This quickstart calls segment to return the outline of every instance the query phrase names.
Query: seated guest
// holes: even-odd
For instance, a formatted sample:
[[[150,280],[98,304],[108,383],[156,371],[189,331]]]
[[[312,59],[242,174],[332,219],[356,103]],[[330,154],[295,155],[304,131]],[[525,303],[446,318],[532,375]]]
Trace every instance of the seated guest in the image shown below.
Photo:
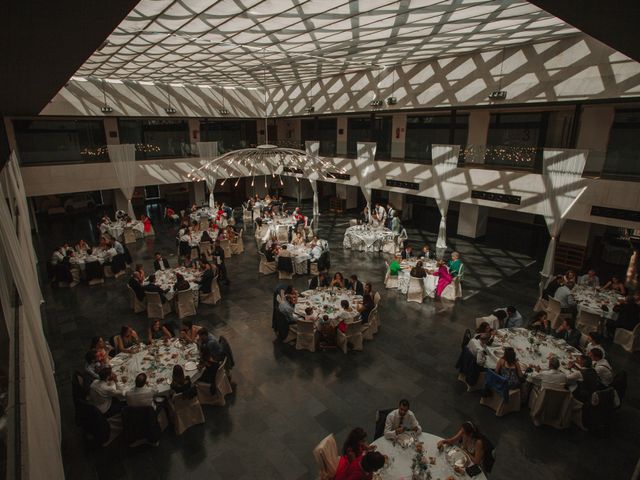
[[[93,350],[95,353],[96,359],[99,363],[104,365],[109,364],[110,356],[114,349],[113,347],[100,336],[97,336],[92,338],[90,345],[90,350]]]
[[[278,308],[280,312],[286,319],[288,324],[296,324],[295,304],[297,303],[297,295],[293,294],[285,294],[285,300],[279,304]]]
[[[365,207],[361,213],[360,216],[360,223],[363,224],[368,224],[370,219],[370,216],[368,207]]]
[[[543,292],[542,298],[546,300],[550,297],[554,297],[557,290],[563,283],[563,275],[558,275],[553,277],[546,286]]]
[[[129,326],[125,325],[121,327],[120,335],[114,336],[115,346],[116,352],[119,353],[123,352],[128,353],[132,353],[135,346],[140,343],[139,338],[137,334],[134,329]]]
[[[267,248],[267,244],[263,244],[260,249],[265,256],[267,262],[273,262],[275,261],[276,251],[277,246],[272,244],[271,248]]]
[[[313,307],[307,307],[305,310],[305,315],[304,319],[305,321],[314,323],[318,320],[317,315],[314,314],[314,310]]]
[[[362,282],[358,280],[358,279],[357,275],[353,274],[354,275],[351,275],[349,279],[348,286],[349,290],[353,291],[356,295],[363,295],[364,293],[364,286]]]
[[[106,247],[104,258],[105,256],[105,262],[108,263],[112,262],[113,259],[118,253],[115,247],[114,241],[112,241],[107,244],[107,249]]]
[[[326,277],[326,273],[321,272],[316,276],[314,277],[310,280],[309,289],[324,288],[329,287],[329,281]]]
[[[85,355],[85,365],[84,372],[92,381],[99,378],[98,372],[103,366],[97,361],[96,354],[95,350],[91,349]]]
[[[137,277],[140,283],[143,284],[146,276],[142,264],[136,264],[135,267],[135,271],[134,269],[133,275]]]
[[[392,276],[397,276],[400,271],[401,271],[401,266],[400,261],[401,259],[397,254],[389,266],[389,274]]]
[[[476,329],[476,334],[478,335],[483,334],[487,334],[491,335],[494,331],[489,323],[485,321],[484,321],[480,323]]]
[[[554,297],[560,304],[561,310],[564,313],[575,313],[576,309],[576,302],[569,288],[566,284],[562,283],[556,290]]]
[[[476,425],[470,421],[463,423],[459,431],[452,437],[438,441],[437,447],[440,451],[445,445],[460,446],[469,456],[472,463],[484,469],[485,467],[485,438]]]
[[[572,318],[564,318],[560,326],[556,330],[554,334],[555,337],[565,340],[567,344],[577,349],[580,347],[581,332],[575,328],[575,320]]]
[[[183,275],[179,273],[175,273],[176,278],[176,282],[173,287],[173,290],[177,292],[187,290],[191,289],[190,284],[187,280],[186,281]]]
[[[93,381],[90,386],[89,393],[89,402],[97,408],[106,419],[120,412],[124,405],[120,400],[123,392],[118,388],[116,376],[108,366],[101,369],[98,373],[99,378]]]
[[[453,276],[449,272],[449,270],[442,260],[438,260],[438,270],[432,274],[437,276],[438,280],[436,288],[435,297],[437,298],[441,297],[442,293],[447,286],[453,281]]]
[[[184,394],[186,398],[193,398],[197,394],[195,389],[191,381],[190,376],[185,376],[183,367],[177,363],[173,368],[172,375],[172,380],[170,386],[171,390],[176,394]]]
[[[532,330],[539,331],[548,334],[552,332],[551,322],[549,321],[547,311],[541,311],[536,313],[532,321],[528,327]]]
[[[434,258],[434,254],[430,251],[430,248],[428,244],[425,244],[417,255],[417,258],[424,259],[430,259]]]
[[[139,277],[140,276],[135,274],[135,271],[129,280],[128,284],[134,292],[138,300],[142,302],[145,298],[145,291],[143,287],[142,282]]]
[[[98,257],[94,254],[93,248],[92,250],[91,248],[87,250],[87,255],[85,258],[85,264],[88,263],[97,262],[99,261]]]
[[[558,358],[553,356],[549,359],[548,370],[541,370],[539,366],[534,367],[535,371],[531,375],[531,381],[538,385],[549,385],[557,387],[565,387],[567,383],[567,375],[559,370],[560,366],[560,362]]]
[[[340,478],[348,468],[350,464],[356,461],[360,461],[362,456],[369,450],[369,446],[365,441],[367,433],[363,429],[358,427],[352,430],[347,437],[342,449],[342,455],[340,456],[338,466],[336,471],[335,478]]]
[[[426,271],[423,267],[423,265],[422,261],[417,261],[416,266],[411,269],[410,274],[411,277],[420,278],[424,278],[428,275]]]
[[[197,333],[197,341],[200,348],[201,355],[205,353],[203,352],[208,352],[213,355],[218,355],[222,354],[222,347],[217,337],[211,333],[205,328],[200,328]]]
[[[204,230],[201,237],[200,241],[201,243],[206,242],[213,243],[214,239],[212,239],[210,235],[208,230]]]
[[[613,307],[613,311],[617,313],[617,319],[607,320],[607,330],[610,336],[613,336],[616,328],[622,328],[626,330],[632,331],[640,321],[640,293],[636,293],[634,296],[628,295],[624,301],[620,302]]]
[[[363,299],[362,303],[357,305],[357,310],[360,314],[360,317],[363,324],[368,323],[369,315],[374,308],[375,308],[375,304],[372,291],[372,286],[370,283],[366,283],[362,295]]]
[[[212,282],[214,281],[215,275],[211,264],[207,262],[202,264],[203,270],[200,280],[197,282],[200,286],[200,292],[206,294],[211,293],[212,289]]]
[[[277,255],[279,258],[282,257],[292,257],[292,256],[291,252],[287,249],[287,245],[281,245],[278,250]]]
[[[583,275],[578,278],[578,285],[596,288],[600,286],[599,278],[596,274],[595,270],[589,269],[587,273]]]
[[[520,328],[524,326],[524,320],[521,314],[517,310],[514,306],[508,306],[503,308],[495,310],[497,311],[501,310],[507,313],[503,324],[505,326],[502,328]]]
[[[503,356],[499,359],[495,369],[495,372],[499,375],[507,379],[507,382],[509,389],[515,389],[519,387],[524,377],[517,360],[515,350],[511,347],[505,347]]]
[[[602,345],[603,337],[600,333],[596,331],[592,331],[587,334],[587,344],[584,350],[587,355],[593,348],[599,348],[603,354],[603,358],[606,357],[606,353]]]
[[[343,276],[340,272],[336,272],[334,275],[330,285],[331,287],[344,288],[345,288],[345,281]]]
[[[301,246],[305,244],[305,241],[303,237],[301,232],[297,232],[292,240],[292,242],[291,243],[296,246]]]
[[[569,270],[565,273],[564,278],[565,284],[569,289],[573,289],[577,282],[577,277],[576,272],[572,270]]]
[[[598,377],[599,381],[604,388],[609,387],[613,383],[614,377],[611,365],[609,363],[604,357],[603,351],[598,348],[593,348],[589,353],[589,357],[591,358],[593,365],[594,370],[595,370]]]
[[[462,268],[462,264],[459,253],[457,251],[453,251],[451,255],[451,259],[448,264],[449,272],[453,278],[459,276]]]
[[[319,316],[316,322],[316,328],[318,332],[319,336],[319,343],[321,347],[335,345],[335,337],[336,339],[335,330],[336,330],[329,318],[327,314]]]
[[[413,412],[409,408],[409,400],[403,399],[399,403],[399,407],[389,413],[385,421],[384,434],[385,438],[392,440],[399,435],[406,432],[412,432],[418,436],[423,432]]]
[[[205,350],[201,357],[200,368],[203,369],[200,377],[197,382],[200,382],[210,384],[212,385],[212,389],[215,388],[215,379],[221,363],[218,359],[218,355],[211,353],[211,351]]]
[[[403,260],[407,260],[412,258],[413,256],[413,250],[411,246],[412,245],[407,244],[401,253],[401,257]]]
[[[346,331],[346,325],[353,322],[356,313],[350,305],[348,300],[344,299],[341,302],[341,309],[338,315],[339,322],[338,327],[342,332]]]
[[[163,270],[161,271],[167,270],[170,268],[168,260],[162,257],[161,253],[157,252],[155,253],[154,270],[154,271]]]
[[[317,262],[321,257],[323,253],[323,248],[322,246],[315,236],[313,239],[311,243],[310,244],[311,248],[310,257],[311,261],[315,261]]]
[[[471,338],[466,347],[469,352],[475,359],[478,366],[483,367],[486,363],[488,352],[487,346],[492,339],[492,335],[488,333],[484,333],[474,336],[476,337]]]
[[[148,343],[151,344],[155,340],[159,340],[163,339],[166,340],[170,339],[172,335],[166,327],[162,326],[159,319],[152,319],[148,331]]]
[[[189,342],[197,342],[198,338],[198,332],[200,331],[201,327],[193,324],[191,320],[185,318],[182,322],[182,327],[180,333],[180,338]]]
[[[149,386],[147,383],[147,375],[144,373],[139,373],[135,379],[135,387],[127,392],[126,391],[125,398],[128,406],[133,407],[151,407],[156,408],[154,397],[158,395],[158,390]]]
[[[159,286],[155,284],[155,279],[156,281],[155,275],[150,275],[148,279],[148,284],[144,288],[145,292],[155,292],[159,294],[162,303],[165,303],[167,300],[165,295],[166,291]]]
[[[572,395],[579,401],[587,404],[591,404],[592,394],[595,392],[602,389],[598,376],[593,366],[592,359],[588,356],[580,356],[577,362],[570,362],[569,367],[572,371],[567,375],[568,383],[573,390]]]
[[[90,248],[86,241],[82,239],[81,239],[78,243],[75,248],[78,253],[84,253]]]
[[[51,260],[51,264],[55,266],[56,265],[61,262],[65,258],[66,254],[65,248],[61,247],[54,251]]]
[[[374,473],[384,467],[385,463],[385,456],[376,451],[370,451],[348,464],[344,471],[338,472],[335,477],[335,480],[370,480],[374,478]]]
[[[610,281],[605,284],[603,288],[606,290],[609,290],[617,292],[621,294],[621,295],[625,295],[626,294],[626,290],[624,285],[623,282],[621,282],[617,276],[613,276]]]

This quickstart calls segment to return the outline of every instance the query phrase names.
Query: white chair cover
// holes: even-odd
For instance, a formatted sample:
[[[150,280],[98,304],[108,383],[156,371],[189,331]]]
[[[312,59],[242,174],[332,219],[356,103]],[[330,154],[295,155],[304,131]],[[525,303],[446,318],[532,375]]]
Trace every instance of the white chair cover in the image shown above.
[[[140,301],[137,297],[134,291],[131,287],[132,286],[127,285],[127,289],[129,290],[131,301],[131,307],[135,314],[140,313],[145,311],[146,307],[145,303]]]
[[[336,340],[337,345],[346,355],[348,352],[348,343],[352,344],[354,350],[363,350],[363,336],[362,332],[363,328],[361,321],[359,321],[348,324],[345,332],[337,331]]]
[[[319,476],[320,480],[332,480],[335,476],[339,461],[339,458],[336,443],[333,434],[330,434],[321,441],[314,449],[313,454],[319,469]]]
[[[421,278],[414,277],[410,277],[410,279],[407,294],[407,301],[412,302],[423,303],[424,293],[423,282]]]
[[[316,332],[314,323],[312,322],[301,320],[297,320],[296,323],[297,329],[296,350],[300,350],[305,349],[315,353],[316,347]]]
[[[194,291],[190,289],[185,289],[187,290],[178,291],[177,296],[176,309],[180,320],[189,316],[193,316],[197,314]]]
[[[197,396],[190,399],[184,397],[184,394],[176,394],[168,401],[168,405],[171,419],[175,430],[176,435],[180,435],[189,428],[195,425],[204,423],[205,419]]]
[[[160,294],[156,292],[145,292],[146,301],[147,305],[147,315],[149,319],[157,319],[155,318],[164,319],[171,311],[171,307],[168,301],[163,304],[161,300]]]

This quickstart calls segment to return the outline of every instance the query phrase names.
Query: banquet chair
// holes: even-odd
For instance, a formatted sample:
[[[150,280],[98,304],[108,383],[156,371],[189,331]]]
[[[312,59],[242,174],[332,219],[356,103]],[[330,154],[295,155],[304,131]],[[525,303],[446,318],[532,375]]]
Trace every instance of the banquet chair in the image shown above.
[[[358,225],[358,219],[350,219],[349,224],[349,226],[354,226]]]
[[[260,259],[259,269],[259,273],[266,275],[272,274],[276,273],[276,261],[268,262],[266,257],[263,252],[259,251]]]
[[[540,296],[537,300],[533,310],[535,312],[544,311],[548,311],[549,307],[548,306],[548,300],[545,299],[541,297]]]
[[[252,210],[247,209],[243,205],[243,216],[242,214],[243,221],[243,225],[247,227],[252,224],[253,216]]]
[[[451,283],[444,288],[441,294],[441,298],[452,301],[455,301],[462,296],[461,286],[461,282],[460,277],[455,277]]]
[[[337,470],[339,459],[336,442],[333,434],[331,434],[326,437],[314,448],[313,453],[314,457],[319,469],[319,480],[333,480]]]
[[[553,329],[557,329],[559,326],[562,320],[561,306],[559,301],[552,297],[549,297],[548,302],[548,309],[547,311],[548,315],[548,319]]]
[[[635,326],[632,332],[623,328],[616,328],[613,342],[619,345],[627,351],[631,353],[640,350],[640,323]]]
[[[297,331],[296,344],[296,350],[300,350],[305,349],[314,352],[316,351],[317,335],[314,323],[309,321],[298,319],[296,322]]]
[[[112,264],[107,262],[105,262],[102,266],[103,270],[103,274],[104,278],[114,278],[115,276],[112,268]]]
[[[490,369],[485,370],[486,379],[491,381],[490,385],[498,385],[498,388],[489,388],[489,395],[483,395],[480,400],[480,404],[488,407],[495,411],[495,415],[500,417],[512,412],[516,412],[520,411],[521,403],[521,388],[507,390],[508,399],[506,402],[504,397],[503,392],[497,390],[504,390],[508,389],[506,378],[499,375]]]
[[[490,315],[482,317],[477,317],[475,320],[475,328],[477,329],[481,324],[485,322],[489,324],[491,328],[491,329],[496,330],[500,329],[500,324],[499,320],[495,315],[491,314]]]
[[[377,333],[379,328],[379,316],[378,309],[377,305],[370,311],[367,323],[368,327],[363,332],[363,338],[366,340],[373,340],[373,335]]]
[[[397,244],[394,239],[390,239],[386,241],[385,241],[382,246],[382,253],[391,254],[395,254],[397,250]]]
[[[152,406],[142,407],[135,407],[125,406],[122,411],[122,417],[124,430],[123,435],[126,440],[128,446],[131,448],[146,444],[157,445],[162,431],[158,420],[158,416],[165,412],[163,411],[157,412]]]
[[[199,226],[201,230],[207,230],[209,227],[209,219],[205,217],[206,218],[200,218],[199,222]]]
[[[602,318],[600,315],[582,310],[581,310],[577,317],[576,323],[576,327],[581,333],[588,334],[589,332],[596,331],[601,332]]]
[[[381,296],[379,292],[375,292],[374,296],[373,297],[374,303],[376,307],[377,307],[381,299]]]
[[[173,396],[167,403],[170,417],[174,427],[176,435],[180,435],[189,428],[194,425],[201,424],[205,421],[202,409],[197,396],[190,398],[185,397],[182,392]]]
[[[189,289],[185,289],[177,292],[176,310],[180,319],[196,315],[197,313],[196,307],[194,299],[194,294],[193,290]]]
[[[226,403],[225,397],[233,391],[226,372],[226,365],[227,359],[225,358],[218,368],[215,379],[215,385],[201,382],[196,382],[197,397],[201,405],[224,406]]]
[[[100,284],[104,284],[103,271],[102,267],[98,261],[93,261],[85,264],[85,273],[88,285],[91,286]]]
[[[200,252],[201,254],[205,255],[206,259],[211,262],[212,258],[213,248],[211,242],[200,242],[199,246]]]
[[[200,292],[200,302],[205,304],[214,305],[218,303],[221,299],[221,295],[218,280],[218,274],[216,274],[213,279],[211,285],[211,293],[204,293]]]
[[[230,249],[232,254],[235,255],[240,254],[244,252],[243,239],[242,240],[243,233],[243,229],[241,229],[239,233],[236,237],[233,242],[230,243]]]
[[[396,275],[392,276],[390,273],[389,268],[389,263],[385,260],[386,271],[384,283],[386,288],[389,289],[397,289],[398,287],[398,276]]]
[[[171,306],[169,300],[162,304],[161,298],[159,293],[155,292],[145,292],[146,301],[147,307],[147,315],[149,319],[157,319],[155,318],[164,319],[171,311]]]
[[[277,267],[279,279],[292,279],[294,272],[293,261],[291,257],[279,257],[277,261]]]
[[[112,260],[111,265],[112,271],[115,278],[118,278],[125,274],[126,267],[126,263],[125,254],[117,254]]]
[[[535,426],[547,425],[559,429],[564,429],[569,428],[572,418],[572,406],[573,399],[570,391],[550,385],[542,385],[538,392],[536,388],[533,388],[530,395],[529,404],[531,418]]]
[[[363,349],[363,326],[360,320],[347,325],[344,333],[339,330],[336,333],[336,345],[342,350],[344,354],[348,354],[348,344],[351,343],[353,350],[362,351]]]
[[[192,260],[197,259],[200,257],[200,253],[199,246],[191,246],[190,249],[190,259]]]
[[[288,243],[289,241],[289,227],[285,225],[278,225],[276,228],[276,237],[278,242],[283,243]]]
[[[412,302],[423,303],[424,291],[423,282],[421,278],[411,276],[409,282],[407,293],[407,301]]]
[[[123,230],[123,239],[125,244],[134,243],[136,242],[136,236],[134,231],[132,227],[130,226],[125,226]]]
[[[131,299],[131,307],[135,314],[140,313],[146,310],[147,309],[146,305],[144,301],[140,301],[134,291],[131,287],[130,285],[127,285]]]
[[[221,240],[220,241],[220,246],[223,250],[224,252],[225,258],[230,258],[232,255],[230,244],[230,241],[227,239],[223,239]]]

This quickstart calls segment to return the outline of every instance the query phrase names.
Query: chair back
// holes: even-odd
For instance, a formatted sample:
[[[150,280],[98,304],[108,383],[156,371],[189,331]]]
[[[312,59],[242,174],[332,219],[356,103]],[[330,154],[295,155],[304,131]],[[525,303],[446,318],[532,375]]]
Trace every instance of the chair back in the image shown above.
[[[211,242],[200,242],[199,246],[200,248],[200,252],[205,255],[207,259],[210,259],[212,254],[213,249],[212,244]]]
[[[315,326],[313,322],[300,319],[297,319],[296,322],[297,327],[298,335],[303,334],[314,334],[315,332]]]
[[[289,242],[288,241],[288,236],[289,234],[288,229],[289,227],[285,225],[278,225],[276,228],[276,235],[278,242],[285,243]]]
[[[345,336],[347,336],[347,337],[361,333],[362,327],[362,323],[359,319],[358,321],[348,324],[345,332]]]
[[[277,268],[280,272],[281,271],[289,273],[293,273],[294,271],[292,258],[290,257],[278,257]]]
[[[136,238],[135,233],[132,227],[130,226],[125,226],[123,230],[123,239],[125,244],[131,243],[135,243],[136,242]]]
[[[313,454],[319,469],[320,480],[332,480],[335,476],[339,461],[337,447],[334,435],[330,434],[321,441],[313,450]]]
[[[531,415],[533,422],[536,426],[543,425],[549,425],[559,429],[568,428],[571,422],[571,400],[572,402],[571,392],[565,389],[560,389],[550,385],[543,384],[540,393],[531,408]]]
[[[221,240],[220,241],[220,245],[223,250],[224,250],[225,258],[229,258],[232,254],[231,250],[230,241],[227,239],[223,239]]]
[[[164,311],[160,295],[158,292],[150,292],[146,291],[145,296],[147,304],[147,312],[148,318],[164,318]]]
[[[176,433],[178,435],[182,434],[185,430],[194,425],[204,423],[204,416],[197,396],[188,399],[182,392],[173,396],[170,401],[170,406],[173,411],[173,421]]]
[[[194,302],[194,292],[190,289],[186,289],[177,292],[178,302],[178,310],[180,319],[190,316],[196,315],[196,310]]]
[[[576,322],[576,327],[583,333],[588,334],[589,332],[594,330],[599,331],[602,318],[600,315],[582,310],[581,310],[578,315]]]
[[[373,299],[376,306],[377,307],[381,299],[381,296],[379,292],[375,292]]]
[[[93,261],[85,264],[85,271],[87,282],[95,279],[103,278],[103,270],[100,265],[99,261]]]
[[[207,230],[209,227],[209,219],[205,217],[204,218],[200,218],[199,223],[200,229],[203,230]]]
[[[548,308],[549,314],[555,314],[559,315],[561,312],[561,306],[560,302],[553,297],[550,296],[548,300]]]

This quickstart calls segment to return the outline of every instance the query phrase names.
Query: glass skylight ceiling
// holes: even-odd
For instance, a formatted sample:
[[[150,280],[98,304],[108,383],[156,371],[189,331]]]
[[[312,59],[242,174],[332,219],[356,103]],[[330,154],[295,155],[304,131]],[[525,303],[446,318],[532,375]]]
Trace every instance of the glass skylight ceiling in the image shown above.
[[[491,49],[574,34],[577,30],[526,1],[437,0],[406,0],[402,1],[376,0],[142,0],[110,36],[106,44],[92,55],[75,76],[166,83],[185,83],[195,85],[253,87],[286,85],[347,72],[418,62],[429,58],[449,56],[476,50]]]

